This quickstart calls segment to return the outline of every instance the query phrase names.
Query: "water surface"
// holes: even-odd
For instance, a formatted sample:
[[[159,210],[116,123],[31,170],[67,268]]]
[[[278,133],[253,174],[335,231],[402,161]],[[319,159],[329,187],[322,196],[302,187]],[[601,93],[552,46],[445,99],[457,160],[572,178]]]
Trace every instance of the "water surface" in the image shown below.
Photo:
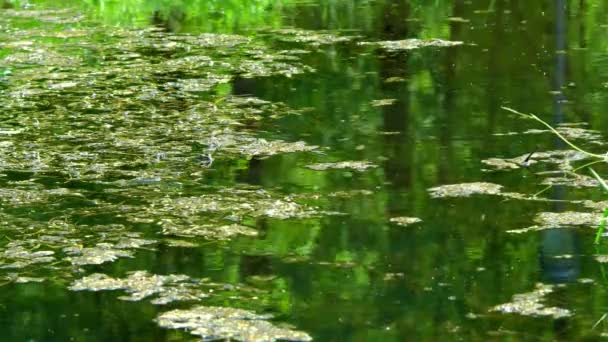
[[[605,197],[591,180],[563,173],[592,160],[573,154],[545,153],[568,148],[549,132],[528,131],[544,127],[501,109],[501,105],[536,114],[565,131],[582,147],[604,154],[608,122],[602,118],[606,109],[608,8],[603,2],[449,1],[219,1],[147,2],[65,1],[5,1],[0,12],[0,242],[0,328],[10,341],[172,341],[193,338],[185,330],[160,328],[157,317],[169,311],[203,305],[245,309],[265,316],[277,327],[304,333],[318,341],[479,340],[485,339],[574,340],[600,337],[608,328],[600,320],[607,311],[602,246],[592,245],[597,219]],[[486,181],[504,188],[467,197],[436,197],[428,190],[437,186]],[[77,283],[96,273],[123,280],[143,270],[148,275],[117,290],[84,291]],[[373,43],[416,38],[463,44],[392,51]],[[517,158],[511,170],[497,169],[489,158]],[[588,222],[579,214],[565,224],[552,214],[570,211],[592,215]],[[159,281],[150,297],[133,289],[146,280]],[[566,178],[536,197],[551,176]],[[520,167],[522,158],[535,151],[529,168]],[[174,283],[153,276],[187,276]],[[176,300],[163,305],[157,301],[169,293]],[[594,169],[607,175],[608,169],[600,163]]]

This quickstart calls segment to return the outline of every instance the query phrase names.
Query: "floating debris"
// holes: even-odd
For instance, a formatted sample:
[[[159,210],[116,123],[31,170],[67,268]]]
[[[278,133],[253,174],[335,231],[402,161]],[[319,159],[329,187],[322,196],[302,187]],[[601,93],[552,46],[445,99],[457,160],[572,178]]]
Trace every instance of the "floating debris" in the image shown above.
[[[512,297],[512,302],[499,305],[489,310],[504,313],[514,313],[526,316],[550,316],[556,319],[572,316],[571,310],[555,307],[546,307],[541,303],[546,295],[553,292],[553,286],[539,283],[534,291],[521,294],[517,294]]]
[[[557,164],[559,170],[564,171],[568,171],[573,169],[572,163],[590,158],[589,156],[581,152],[573,150],[557,150],[553,151],[536,152],[532,154],[528,153],[512,158],[491,158],[482,160],[482,163],[492,167],[496,170],[504,170],[517,169],[521,167],[525,164],[527,166],[542,162],[543,163],[548,163]]]
[[[374,192],[370,190],[362,189],[360,190],[340,191],[338,191],[327,194],[328,197],[349,198],[351,198],[355,196],[369,196],[374,194]]]
[[[397,101],[397,99],[390,98],[388,99],[373,100],[371,103],[371,105],[372,107],[389,106],[393,104]]]
[[[138,301],[153,296],[158,296],[150,303],[162,305],[177,301],[197,301],[209,296],[195,283],[190,281],[190,277],[183,275],[152,275],[145,271],[136,271],[130,273],[127,278],[121,279],[112,278],[104,274],[96,273],[73,282],[69,289],[75,291],[81,291],[124,290],[130,295],[118,297],[120,299],[130,301]]]
[[[404,273],[398,272],[396,273],[385,273],[383,279],[385,281],[393,281],[398,279],[402,279],[405,277]]]
[[[585,187],[597,187],[601,184],[593,177],[570,172],[565,175],[567,176],[559,177],[549,177],[542,180],[541,184],[546,185],[556,185],[569,186],[578,188]]]
[[[272,30],[271,33],[275,34],[276,39],[281,41],[288,42],[306,43],[312,46],[316,46],[333,44],[350,41],[356,38],[355,36],[339,36],[328,31],[306,30],[291,28],[283,28],[285,29]]]
[[[163,241],[165,245],[170,246],[168,247],[187,248],[194,248],[199,246],[199,244],[184,240],[172,239],[167,239]]]
[[[394,217],[389,219],[389,221],[396,224],[400,226],[408,226],[417,223],[422,222],[422,220],[418,218],[414,217]]]
[[[208,91],[217,85],[225,83],[231,81],[232,77],[227,75],[217,75],[209,74],[207,78],[187,79],[181,79],[176,82],[170,82],[165,85],[168,87],[172,87],[177,88],[183,91],[190,92],[204,92]]]
[[[384,80],[384,83],[398,83],[405,82],[406,79],[402,77],[398,77],[394,76],[396,77],[390,77]]]
[[[121,249],[117,249],[114,245],[107,243],[99,243],[96,247],[76,248],[65,248],[64,252],[69,255],[74,255],[68,258],[68,259],[72,264],[80,266],[85,265],[96,265],[108,262],[114,261],[119,258],[129,257],[127,258],[133,257],[133,252]]]
[[[156,319],[160,327],[171,329],[183,329],[194,335],[199,336],[204,340],[233,340],[245,342],[271,342],[279,340],[296,341],[311,341],[312,339],[307,333],[283,327],[278,327],[266,321],[272,317],[268,315],[260,315],[241,309],[225,307],[196,306],[188,310],[174,310],[163,313]]]
[[[535,217],[535,221],[544,226],[558,227],[563,226],[595,226],[600,223],[602,216],[600,213],[576,212],[567,211],[563,212],[541,212]]]
[[[7,259],[13,262],[0,266],[0,268],[23,268],[35,264],[46,264],[55,261],[54,251],[41,250],[39,251],[29,251],[24,247],[13,242],[8,244],[6,249],[1,254],[2,259]]]
[[[366,161],[341,161],[343,162],[327,163],[322,163],[307,165],[306,167],[313,170],[320,171],[324,171],[330,169],[352,169],[356,171],[362,172],[370,168],[375,168],[378,166]]]
[[[485,159],[481,161],[484,164],[492,167],[496,170],[504,170],[519,169],[523,164],[524,158],[519,157],[508,159],[497,158],[493,158]],[[529,164],[535,163],[537,161],[529,160]]]
[[[239,152],[248,156],[256,156],[263,155],[268,156],[283,153],[303,152],[316,150],[319,146],[311,146],[301,141],[291,143],[279,140],[269,141],[265,139],[253,139],[248,143],[238,147]]]
[[[405,39],[407,40],[391,41],[369,42],[362,42],[358,44],[363,45],[373,45],[393,52],[398,51],[411,50],[420,48],[425,47],[448,47],[461,45],[464,43],[460,41],[450,41],[439,39],[422,40],[420,39]]]
[[[162,232],[165,235],[170,235],[188,237],[196,236],[203,237],[210,240],[228,240],[237,236],[258,236],[258,231],[252,228],[245,226],[236,224],[228,225],[198,225],[194,224],[188,225],[180,225],[172,224],[172,221],[168,220],[161,220]],[[181,242],[177,247],[192,247]]]
[[[608,201],[603,201],[597,202],[589,200],[584,200],[586,201],[582,201],[583,206],[597,211],[602,212],[607,208],[608,208]]]
[[[556,129],[562,136],[569,140],[584,140],[590,143],[598,145],[606,145],[603,141],[603,137],[599,131],[576,127],[582,125],[579,123],[562,123],[557,126]],[[518,132],[496,133],[493,135],[500,136],[506,136],[524,134],[541,134],[548,133],[553,134],[553,132],[549,130],[545,129],[530,129],[523,132]]]
[[[608,255],[596,255],[595,257],[596,261],[600,262],[601,263],[608,263]]]
[[[538,231],[550,229],[569,228],[580,226],[596,227],[600,222],[602,218],[602,214],[598,212],[596,213],[564,211],[566,212],[542,212],[536,215],[534,221],[538,223],[537,225],[521,229],[508,230],[507,233],[512,233],[519,234],[534,231]]]
[[[484,182],[473,182],[471,183],[466,183],[446,185],[435,187],[428,190],[431,196],[435,198],[452,197],[468,197],[472,195],[482,194],[491,195],[497,195],[501,194],[502,186],[497,184]]]

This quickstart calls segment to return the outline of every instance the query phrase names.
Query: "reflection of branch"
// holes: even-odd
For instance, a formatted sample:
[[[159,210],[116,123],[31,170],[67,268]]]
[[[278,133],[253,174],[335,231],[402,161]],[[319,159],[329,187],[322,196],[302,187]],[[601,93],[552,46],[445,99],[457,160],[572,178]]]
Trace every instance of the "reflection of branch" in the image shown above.
[[[539,122],[545,126],[555,134],[562,140],[571,147],[576,150],[580,152],[593,157],[603,159],[606,158],[602,155],[593,153],[583,150],[571,142],[567,139],[559,132],[552,126],[537,116],[533,114],[528,114],[520,112],[508,107],[502,106],[500,107],[505,110],[513,113],[528,119],[532,119]]]

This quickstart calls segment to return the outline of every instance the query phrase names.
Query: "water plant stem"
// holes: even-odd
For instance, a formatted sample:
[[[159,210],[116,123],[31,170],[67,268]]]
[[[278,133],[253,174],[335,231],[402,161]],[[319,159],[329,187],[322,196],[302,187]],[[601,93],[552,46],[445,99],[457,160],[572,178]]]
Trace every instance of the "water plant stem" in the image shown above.
[[[537,116],[533,114],[529,114],[523,113],[509,107],[501,106],[502,109],[513,113],[528,119],[532,119],[540,123],[546,127],[555,134],[568,145],[577,151],[588,155],[596,158],[605,159],[604,155],[597,154],[586,151],[580,148],[571,142],[566,138],[558,131],[548,123],[541,119]]]
[[[590,166],[596,163],[603,162],[608,162],[608,153],[604,155],[597,154],[586,151],[577,146],[564,137],[561,133],[548,123],[533,114],[529,114],[523,113],[509,107],[501,106],[502,109],[518,115],[524,118],[532,119],[542,124],[555,134],[570,147],[589,156],[600,159],[600,160],[588,163],[573,170],[575,172],[583,168],[587,167],[592,175],[594,176],[604,190],[608,193],[608,185]],[[599,244],[605,228],[608,217],[608,208],[606,208],[603,215],[600,225],[597,230],[594,242],[596,245]],[[549,186],[533,196],[534,197],[550,188]]]
[[[608,208],[606,208],[603,215],[600,225],[596,233],[596,236],[594,242],[595,244],[599,244],[601,237],[602,236],[605,229],[607,217],[608,217]],[[604,190],[608,192],[608,186],[604,180],[590,167],[589,168],[589,169],[591,173],[598,181]]]

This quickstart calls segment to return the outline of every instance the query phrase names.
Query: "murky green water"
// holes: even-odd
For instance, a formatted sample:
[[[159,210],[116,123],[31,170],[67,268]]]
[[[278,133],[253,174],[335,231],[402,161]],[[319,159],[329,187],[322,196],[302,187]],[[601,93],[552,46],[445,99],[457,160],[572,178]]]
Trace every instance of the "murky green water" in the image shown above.
[[[571,150],[537,122],[522,119],[500,106],[537,114],[582,147],[603,154],[608,144],[608,40],[608,5],[600,1],[401,1],[93,1],[55,1],[3,2],[0,19],[0,329],[6,341],[170,341],[229,337],[239,340],[393,341],[416,340],[593,340],[608,332],[603,316],[607,312],[606,245],[592,245],[606,197],[586,171],[571,172],[592,159]],[[606,177],[608,167],[597,163],[593,168]],[[528,167],[520,167],[533,150]]]

